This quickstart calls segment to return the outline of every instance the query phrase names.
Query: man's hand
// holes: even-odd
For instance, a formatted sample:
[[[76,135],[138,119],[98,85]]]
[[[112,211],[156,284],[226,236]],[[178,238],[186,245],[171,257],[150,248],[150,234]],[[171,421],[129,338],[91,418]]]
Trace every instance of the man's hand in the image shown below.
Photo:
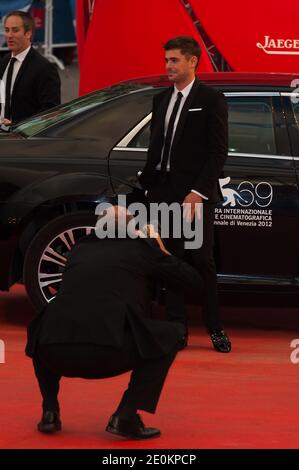
[[[147,237],[154,238],[158,239],[159,235],[159,234],[156,230],[153,224],[146,224],[142,229],[143,233],[144,232]]]
[[[191,223],[194,220],[195,212],[199,220],[200,217],[201,211],[201,206],[198,204],[202,204],[203,200],[201,196],[193,192],[190,192],[185,198],[182,204],[183,208],[183,217],[187,222]]]
[[[12,124],[12,121],[9,120],[5,118],[1,119],[0,120],[0,125],[9,126]]]
[[[142,231],[139,231],[137,232],[141,238],[147,238],[145,237],[155,238],[161,250],[162,251],[166,254],[168,255],[172,255],[166,249],[161,238],[159,233],[156,230],[153,224],[146,224],[142,229]]]

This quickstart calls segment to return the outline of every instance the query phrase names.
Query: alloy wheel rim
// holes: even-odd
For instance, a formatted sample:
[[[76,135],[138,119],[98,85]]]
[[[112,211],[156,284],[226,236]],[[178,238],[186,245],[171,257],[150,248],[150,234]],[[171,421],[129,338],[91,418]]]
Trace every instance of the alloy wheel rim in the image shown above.
[[[58,291],[69,253],[73,246],[82,238],[91,234],[94,230],[94,226],[79,226],[72,227],[56,235],[47,245],[43,251],[38,264],[38,281],[40,292],[47,303],[54,299]]]

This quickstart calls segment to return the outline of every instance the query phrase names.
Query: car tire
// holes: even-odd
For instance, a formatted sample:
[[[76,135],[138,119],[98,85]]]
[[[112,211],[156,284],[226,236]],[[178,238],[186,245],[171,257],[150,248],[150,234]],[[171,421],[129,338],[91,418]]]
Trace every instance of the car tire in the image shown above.
[[[74,213],[62,215],[54,219],[37,232],[27,249],[24,261],[23,272],[23,278],[25,287],[30,300],[39,313],[55,296],[60,284],[66,260],[72,246],[81,238],[91,233],[95,225],[97,217],[91,212],[82,211]]]

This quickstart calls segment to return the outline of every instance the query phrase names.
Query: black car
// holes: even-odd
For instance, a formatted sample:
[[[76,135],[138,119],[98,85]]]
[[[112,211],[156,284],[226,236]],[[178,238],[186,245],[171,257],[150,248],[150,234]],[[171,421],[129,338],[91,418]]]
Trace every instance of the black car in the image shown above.
[[[122,83],[87,95],[23,122],[13,128],[11,133],[0,133],[0,290],[7,290],[17,281],[22,280],[34,305],[39,308],[54,297],[59,286],[69,250],[79,238],[91,232],[95,222],[94,209],[99,202],[114,200],[117,194],[126,194],[131,198],[139,192],[135,173],[144,166],[149,139],[149,129],[153,96],[169,84],[165,77],[154,77]],[[200,79],[225,92],[229,108],[229,155],[225,168],[225,176],[220,181],[225,202],[217,205],[215,215],[216,249],[219,283],[279,286],[299,286],[299,189],[298,182],[299,160],[299,95],[292,75],[217,73],[200,75]]]

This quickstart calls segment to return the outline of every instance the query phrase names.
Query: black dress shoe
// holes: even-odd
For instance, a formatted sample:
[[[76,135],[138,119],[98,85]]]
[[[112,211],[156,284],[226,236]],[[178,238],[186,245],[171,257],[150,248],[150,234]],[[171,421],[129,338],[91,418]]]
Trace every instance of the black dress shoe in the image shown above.
[[[210,334],[213,345],[215,350],[219,352],[227,353],[231,351],[231,343],[228,337],[225,333],[224,330],[213,330]]]
[[[43,433],[53,433],[61,430],[61,422],[59,414],[59,412],[55,411],[44,411],[41,420],[38,424],[37,427],[38,431],[42,432]]]
[[[186,332],[182,338],[179,344],[178,350],[182,350],[186,348],[188,345],[188,332]]]
[[[143,423],[139,415],[137,414],[131,419],[124,419],[117,415],[112,415],[106,428],[107,432],[132,439],[147,439],[160,436],[161,433],[159,429],[155,428],[146,428]]]
[[[179,343],[178,350],[182,350],[186,348],[188,346],[189,332],[187,328],[186,327],[185,332],[181,339]]]

